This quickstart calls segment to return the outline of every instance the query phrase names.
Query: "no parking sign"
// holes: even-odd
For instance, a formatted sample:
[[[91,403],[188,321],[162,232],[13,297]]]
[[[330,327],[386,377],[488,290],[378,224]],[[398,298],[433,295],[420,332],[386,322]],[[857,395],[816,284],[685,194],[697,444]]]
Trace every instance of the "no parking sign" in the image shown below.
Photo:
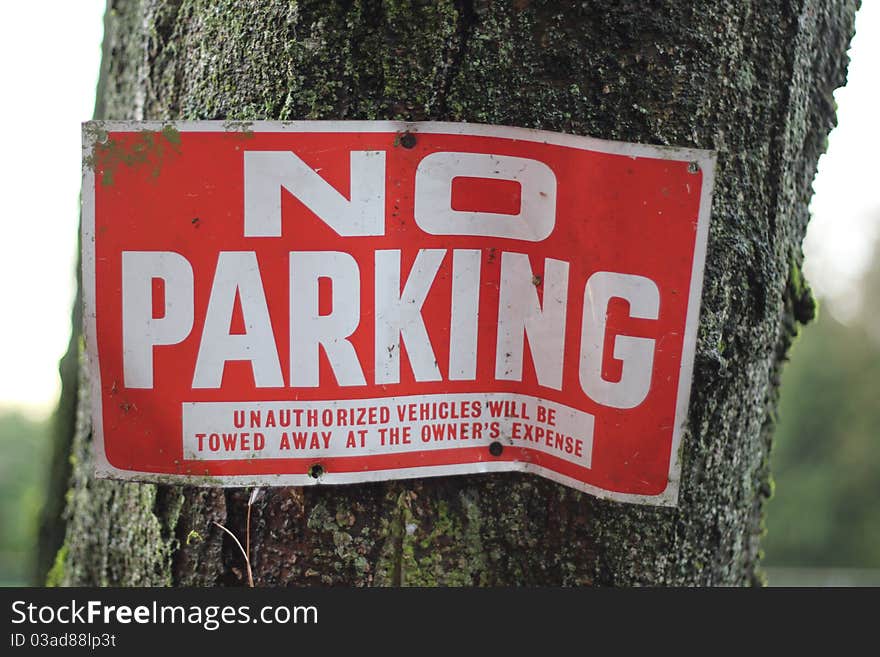
[[[679,467],[677,449],[687,415],[709,215],[714,157],[710,152],[609,142],[565,134],[474,124],[376,122],[106,123],[84,125],[83,274],[98,475],[126,479],[230,486],[341,483],[508,470],[528,471],[603,497],[652,504],[676,504]]]

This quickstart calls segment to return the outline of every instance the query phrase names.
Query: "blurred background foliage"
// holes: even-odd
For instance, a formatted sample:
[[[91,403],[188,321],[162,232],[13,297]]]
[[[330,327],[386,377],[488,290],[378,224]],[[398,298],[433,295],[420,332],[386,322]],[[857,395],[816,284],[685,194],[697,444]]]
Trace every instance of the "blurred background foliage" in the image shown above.
[[[16,412],[0,412],[0,521],[0,586],[36,584],[33,580],[39,515],[43,503],[49,474],[50,446],[50,422],[45,420],[34,420]]]
[[[880,249],[876,249],[873,264],[855,293],[861,297],[858,313],[843,323],[821,306],[818,320],[802,329],[783,374],[778,427],[771,459],[776,491],[768,506],[763,544],[769,584],[880,584],[880,363]],[[43,584],[34,580],[37,526],[49,473],[51,420],[35,421],[19,413],[0,414],[0,542],[0,585]]]
[[[855,315],[842,324],[821,304],[818,320],[802,329],[783,374],[778,426],[771,461],[776,491],[768,506],[764,541],[765,561],[767,567],[880,569],[880,389],[880,244],[876,245],[871,265],[857,290],[851,291],[862,299]]]

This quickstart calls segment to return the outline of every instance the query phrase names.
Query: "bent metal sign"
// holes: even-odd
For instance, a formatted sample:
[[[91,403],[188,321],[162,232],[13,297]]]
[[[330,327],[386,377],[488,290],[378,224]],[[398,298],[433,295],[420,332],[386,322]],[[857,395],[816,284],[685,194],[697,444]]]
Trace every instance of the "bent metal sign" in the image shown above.
[[[675,505],[679,470],[678,447],[687,415],[708,224],[714,157],[710,152],[617,143],[564,134],[473,124],[368,122],[222,123],[108,123],[84,124],[83,261],[87,338],[98,476],[213,485],[294,485],[347,483],[468,473],[524,470],[605,498],[651,504]]]

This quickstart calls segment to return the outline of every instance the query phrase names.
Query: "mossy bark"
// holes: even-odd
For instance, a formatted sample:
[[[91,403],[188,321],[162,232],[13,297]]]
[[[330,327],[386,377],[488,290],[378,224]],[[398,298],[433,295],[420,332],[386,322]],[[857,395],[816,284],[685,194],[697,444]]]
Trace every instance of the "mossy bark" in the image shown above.
[[[832,91],[843,83],[857,0],[546,1],[380,1],[111,0],[107,20],[101,117],[112,119],[439,119],[532,127],[610,139],[715,149],[719,155],[691,409],[682,449],[683,469],[678,508],[651,508],[602,501],[535,477],[512,474],[430,479],[354,486],[269,489],[251,512],[251,559],[257,584],[431,585],[436,584],[697,585],[758,583],[763,504],[772,488],[768,464],[781,366],[798,325],[812,316],[812,299],[799,274],[814,169],[835,118]],[[91,474],[87,386],[80,386],[80,408],[72,450],[73,472],[66,513],[68,535],[53,575],[63,584],[136,584],[241,585],[245,580],[242,555],[211,521],[244,535],[248,493],[98,481]]]

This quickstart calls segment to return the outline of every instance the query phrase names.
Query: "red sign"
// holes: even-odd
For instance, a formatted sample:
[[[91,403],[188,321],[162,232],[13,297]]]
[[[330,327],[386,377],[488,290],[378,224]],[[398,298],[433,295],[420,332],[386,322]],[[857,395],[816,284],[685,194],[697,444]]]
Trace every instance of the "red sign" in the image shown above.
[[[714,156],[710,152],[628,144],[515,128],[449,123],[317,122],[235,124],[88,123],[84,126],[83,259],[86,319],[98,475],[115,478],[213,485],[307,485],[516,470],[531,472],[600,496],[640,503],[675,505],[679,475],[678,446],[687,414],[708,224]]]

